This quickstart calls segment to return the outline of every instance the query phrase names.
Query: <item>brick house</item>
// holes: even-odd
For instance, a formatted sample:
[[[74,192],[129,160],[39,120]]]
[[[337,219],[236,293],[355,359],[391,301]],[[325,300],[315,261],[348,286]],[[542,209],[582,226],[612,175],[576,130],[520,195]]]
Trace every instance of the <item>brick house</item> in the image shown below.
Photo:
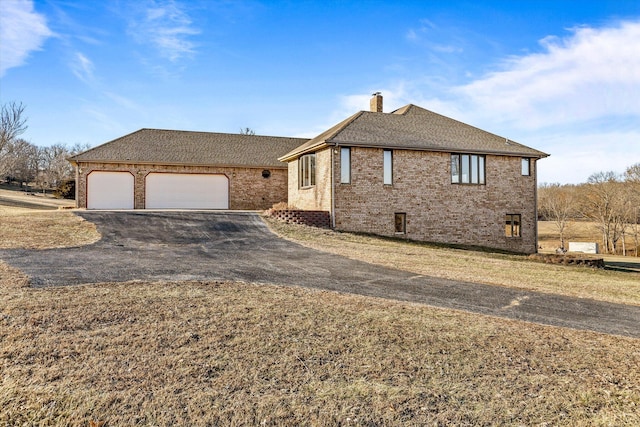
[[[142,129],[69,158],[76,170],[76,205],[81,208],[96,209],[134,209],[157,208],[218,209],[258,210],[268,208],[287,199],[287,165],[277,158],[307,141],[306,139],[234,134],[148,129]]]
[[[382,95],[374,94],[371,103],[371,111],[361,111],[282,156],[278,159],[288,163],[288,203],[299,209],[330,212],[332,227],[338,230],[361,232],[425,241],[482,246],[523,253],[537,252],[536,161],[547,154],[411,104],[390,113],[382,113]]]

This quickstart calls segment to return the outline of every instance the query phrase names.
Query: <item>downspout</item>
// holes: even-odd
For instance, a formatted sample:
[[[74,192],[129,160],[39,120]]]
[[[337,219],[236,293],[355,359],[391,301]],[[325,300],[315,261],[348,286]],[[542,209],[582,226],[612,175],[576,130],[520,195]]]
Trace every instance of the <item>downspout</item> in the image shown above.
[[[533,253],[538,253],[539,248],[538,231],[538,211],[537,188],[537,162],[540,159],[534,160],[534,214],[535,236],[535,252]]]
[[[334,165],[334,161],[335,151],[338,150],[338,145],[337,142],[333,149],[331,149],[331,168],[330,172],[331,176],[331,221],[332,229],[335,229],[336,222],[335,219],[335,186]]]

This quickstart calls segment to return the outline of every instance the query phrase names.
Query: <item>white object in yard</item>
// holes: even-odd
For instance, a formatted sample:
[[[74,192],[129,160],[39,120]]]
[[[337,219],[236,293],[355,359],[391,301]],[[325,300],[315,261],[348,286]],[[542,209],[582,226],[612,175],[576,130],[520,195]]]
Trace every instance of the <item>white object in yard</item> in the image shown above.
[[[569,252],[577,252],[593,254],[599,254],[599,248],[598,243],[592,242],[569,242]]]
[[[94,171],[89,173],[87,180],[87,209],[134,209],[134,176],[129,172]]]
[[[145,186],[146,190],[145,199],[145,208],[150,209],[229,209],[229,182],[227,176],[220,174],[189,174],[167,173],[149,173],[146,177]]]

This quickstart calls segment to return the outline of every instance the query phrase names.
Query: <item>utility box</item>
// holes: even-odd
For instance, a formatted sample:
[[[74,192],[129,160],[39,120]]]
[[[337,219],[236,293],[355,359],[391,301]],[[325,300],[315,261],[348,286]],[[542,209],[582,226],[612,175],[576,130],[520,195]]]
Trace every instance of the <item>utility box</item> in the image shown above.
[[[594,242],[569,242],[569,252],[576,252],[592,254],[599,254],[599,247],[598,243]]]

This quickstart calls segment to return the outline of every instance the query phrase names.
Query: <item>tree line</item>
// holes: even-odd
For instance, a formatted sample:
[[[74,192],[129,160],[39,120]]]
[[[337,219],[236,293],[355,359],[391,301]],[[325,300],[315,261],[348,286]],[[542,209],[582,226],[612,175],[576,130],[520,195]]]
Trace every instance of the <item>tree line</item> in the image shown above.
[[[599,172],[590,176],[586,183],[577,185],[541,184],[538,190],[538,210],[540,219],[551,221],[558,231],[560,238],[560,249],[565,249],[567,229],[572,221],[589,221],[594,222],[601,236],[601,248],[604,253],[618,253],[627,254],[631,248],[638,255],[640,235],[640,162],[630,166],[621,175],[614,172]]]
[[[39,147],[20,137],[27,129],[27,120],[24,115],[25,107],[22,103],[11,102],[0,106],[0,180],[23,183],[35,184],[37,188],[44,189],[58,188],[74,178],[73,166],[66,159],[89,148],[88,144],[76,144],[72,146],[60,143],[45,147]]]

